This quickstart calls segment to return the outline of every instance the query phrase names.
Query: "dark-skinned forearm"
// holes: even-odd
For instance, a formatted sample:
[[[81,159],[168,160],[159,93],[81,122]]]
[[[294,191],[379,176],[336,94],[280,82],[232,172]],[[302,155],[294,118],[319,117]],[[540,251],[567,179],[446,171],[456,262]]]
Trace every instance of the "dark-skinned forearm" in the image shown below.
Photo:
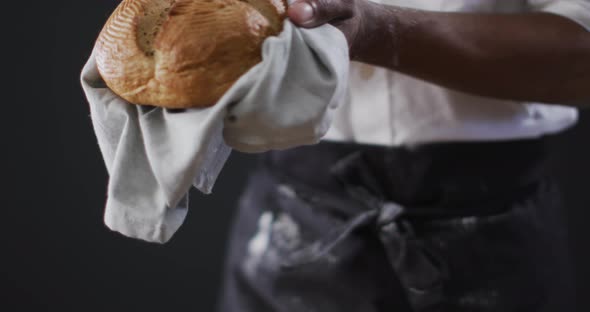
[[[508,14],[452,13],[418,11],[370,3],[362,21],[361,30],[355,40],[350,54],[354,60],[385,67],[449,88],[478,95],[516,100],[552,103],[583,103],[590,99],[590,33],[569,19],[548,13]]]

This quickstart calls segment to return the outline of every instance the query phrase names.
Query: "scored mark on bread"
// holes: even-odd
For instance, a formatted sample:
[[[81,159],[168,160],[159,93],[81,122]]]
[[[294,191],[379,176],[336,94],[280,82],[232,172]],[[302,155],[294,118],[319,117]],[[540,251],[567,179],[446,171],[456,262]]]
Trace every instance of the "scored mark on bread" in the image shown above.
[[[146,56],[154,56],[155,52],[154,44],[157,36],[166,20],[177,11],[181,10],[181,6],[186,6],[191,2],[174,0],[144,0],[141,1],[144,12],[142,18],[139,19],[137,29],[138,36],[137,38],[139,48],[144,52]],[[274,33],[278,32],[281,26],[280,20],[286,12],[286,8],[282,0],[236,0],[245,3],[254,8],[266,18]],[[227,5],[226,1],[219,1],[219,9],[223,9]],[[217,2],[214,0],[200,0],[206,2]]]
[[[143,6],[144,10],[143,17],[139,20],[138,27],[138,42],[140,49],[144,52],[146,56],[154,56],[155,52],[154,45],[156,37],[169,15],[172,8],[175,4],[177,0],[151,0],[150,3]]]

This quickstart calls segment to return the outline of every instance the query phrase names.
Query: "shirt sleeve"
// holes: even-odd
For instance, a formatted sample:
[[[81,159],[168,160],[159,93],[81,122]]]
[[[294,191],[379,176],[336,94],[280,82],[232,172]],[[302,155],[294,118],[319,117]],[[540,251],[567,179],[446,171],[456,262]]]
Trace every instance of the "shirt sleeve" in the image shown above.
[[[529,7],[534,11],[553,13],[566,17],[576,22],[590,31],[590,0],[528,0]]]

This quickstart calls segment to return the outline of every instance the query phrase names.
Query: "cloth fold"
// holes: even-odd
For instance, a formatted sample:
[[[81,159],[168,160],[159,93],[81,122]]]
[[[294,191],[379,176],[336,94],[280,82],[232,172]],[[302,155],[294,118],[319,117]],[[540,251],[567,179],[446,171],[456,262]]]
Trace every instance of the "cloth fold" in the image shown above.
[[[262,61],[243,75],[214,106],[203,109],[171,110],[130,104],[112,92],[100,77],[93,52],[82,72],[81,82],[89,104],[92,123],[109,176],[104,222],[109,228],[126,236],[158,243],[166,243],[181,226],[188,212],[190,187],[194,186],[203,193],[210,193],[219,174],[233,149],[244,152],[261,152],[317,143],[328,130],[334,110],[346,99],[347,93],[349,59],[346,39],[340,31],[328,24],[314,29],[300,29],[286,19],[281,35],[265,40],[262,50]]]

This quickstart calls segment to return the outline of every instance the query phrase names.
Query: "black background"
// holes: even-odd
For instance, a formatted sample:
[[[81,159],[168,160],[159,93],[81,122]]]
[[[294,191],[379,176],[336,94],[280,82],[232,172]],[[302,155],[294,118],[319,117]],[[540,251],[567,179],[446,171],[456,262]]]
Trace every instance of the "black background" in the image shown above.
[[[102,216],[106,190],[107,176],[90,123],[88,107],[79,84],[79,73],[104,22],[118,1],[112,0],[71,0],[67,1],[23,1],[6,3],[2,20],[4,33],[2,41],[3,83],[2,123],[3,157],[2,209],[0,215],[0,311],[195,311],[212,312],[220,282],[220,275],[227,233],[236,200],[254,158],[250,155],[234,153],[219,180],[213,195],[205,196],[193,190],[190,214],[185,223],[170,242],[164,245],[151,244],[127,238],[108,230],[103,224]],[[583,112],[579,124],[574,128],[551,139],[553,168],[562,185],[570,224],[571,252],[574,257],[577,282],[577,311],[590,311],[590,272],[589,219],[590,187],[587,181],[590,174],[590,112]]]

